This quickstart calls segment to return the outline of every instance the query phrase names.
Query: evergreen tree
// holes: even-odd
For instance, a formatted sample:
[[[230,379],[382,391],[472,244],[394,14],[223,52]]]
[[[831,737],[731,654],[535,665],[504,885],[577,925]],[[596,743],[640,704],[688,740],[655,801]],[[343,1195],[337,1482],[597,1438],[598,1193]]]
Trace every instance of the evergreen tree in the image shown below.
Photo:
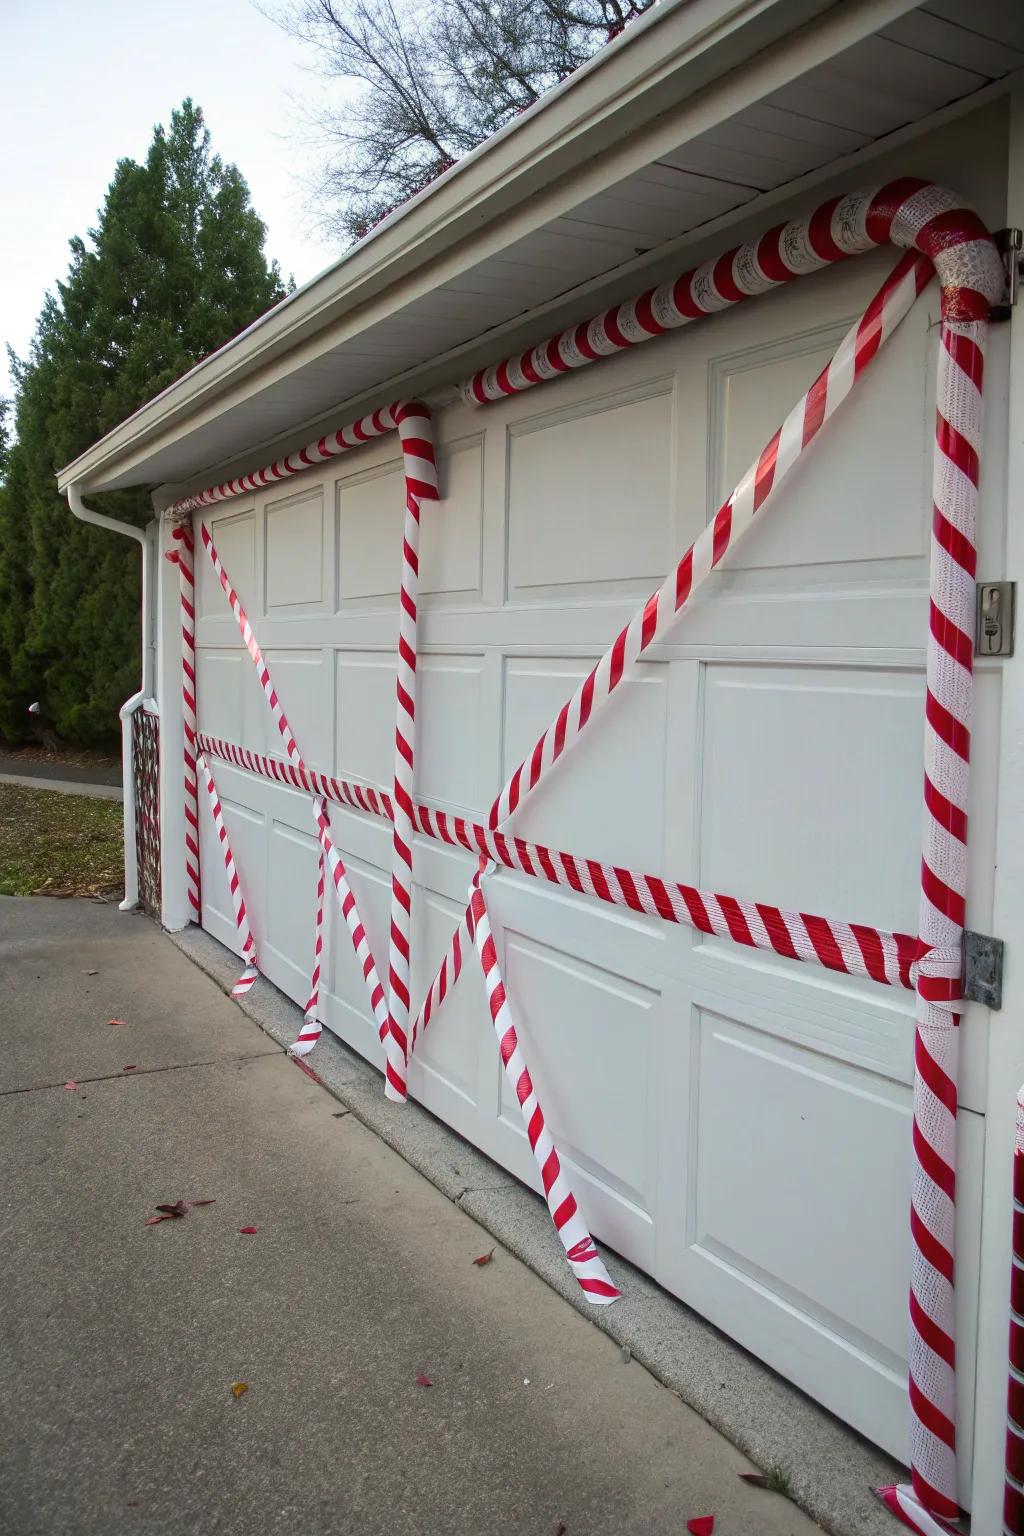
[[[112,741],[117,735],[117,710],[139,677],[139,562],[138,547],[75,521],[55,486],[56,471],[285,295],[279,271],[264,255],[265,227],[251,206],[247,185],[237,168],[214,155],[201,110],[188,99],[172,114],[169,129],[157,128],[144,163],[119,161],[95,229],[70,241],[71,261],[66,279],[44,301],[27,360],[13,359],[16,440],[0,460],[0,735],[14,743],[28,734],[27,704],[37,699],[61,736],[85,745]],[[90,498],[96,508],[141,526],[151,517],[148,492],[132,490]]]

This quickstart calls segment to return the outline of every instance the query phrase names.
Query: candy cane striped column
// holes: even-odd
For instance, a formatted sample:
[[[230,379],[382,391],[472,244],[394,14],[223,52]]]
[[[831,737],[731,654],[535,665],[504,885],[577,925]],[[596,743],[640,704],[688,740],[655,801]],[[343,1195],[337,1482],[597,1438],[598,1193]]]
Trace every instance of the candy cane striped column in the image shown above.
[[[323,945],[323,921],[325,882],[325,854],[321,846],[318,864],[318,876],[314,930],[314,956],[311,974],[310,991],[304,1010],[303,1026],[295,1041],[289,1048],[289,1054],[300,1058],[309,1054],[321,1037],[322,1027],[318,1011]]]
[[[952,305],[946,295],[939,347],[925,737],[925,808],[921,878],[920,939],[922,948],[958,955],[962,945],[966,898],[968,779],[973,678],[976,522],[982,406],[984,319],[961,318],[965,310],[987,316],[988,302],[975,293],[976,306],[962,296]],[[912,1488],[880,1490],[885,1503],[911,1528],[931,1535],[959,1517],[956,1452],[955,1300],[954,1283],[957,1084],[961,986],[960,963],[940,965],[925,952],[918,966],[914,1088],[910,1377]]]
[[[196,740],[198,728],[196,695],[195,605],[194,547],[191,526],[176,526],[171,533],[176,546],[168,556],[177,565],[179,573],[182,644],[182,671],[185,849],[186,886],[193,921],[201,925],[202,918],[198,811],[199,807],[196,761]]]
[[[319,796],[313,800],[313,817],[319,839],[341,906],[342,911],[366,985],[380,1040],[385,1043],[389,1030],[389,1018],[386,994],[380,981],[367,935],[360,919],[344,863],[331,838],[329,821],[324,801]]]
[[[1004,1536],[1024,1536],[1024,1086],[1018,1091],[1013,1176],[1012,1257],[1010,1295],[1009,1359],[1003,1526]]]
[[[567,1181],[529,1073],[506,994],[481,884],[483,871],[479,871],[470,888],[470,907],[473,936],[482,966],[489,1007],[505,1072],[515,1091],[526,1127],[528,1138],[541,1175],[548,1208],[574,1274],[588,1302],[605,1306],[617,1300],[621,1294],[612,1282],[578,1210],[577,1203]]]
[[[232,854],[217,790],[205,756],[201,752],[197,758],[197,766],[202,776],[208,793],[214,825],[221,845],[242,951],[246,961],[245,969],[232,988],[232,996],[242,996],[250,990],[259,975],[256,949],[234,859]]]
[[[409,1045],[411,919],[413,871],[416,678],[418,633],[420,508],[422,500],[437,500],[438,492],[431,419],[426,407],[415,401],[402,406],[397,414],[406,480],[406,496],[400,588],[393,799],[394,817],[389,953],[389,1029],[386,1044],[385,1096],[404,1103]]]

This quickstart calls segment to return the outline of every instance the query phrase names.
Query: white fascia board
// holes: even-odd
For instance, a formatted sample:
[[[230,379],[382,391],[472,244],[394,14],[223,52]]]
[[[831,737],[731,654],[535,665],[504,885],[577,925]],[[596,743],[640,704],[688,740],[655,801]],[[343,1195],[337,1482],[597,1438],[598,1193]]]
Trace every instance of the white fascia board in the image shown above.
[[[655,7],[574,75],[395,213],[341,260],[150,401],[58,473],[59,488],[75,481],[97,491],[115,475],[121,485],[146,481],[145,463],[154,453],[332,349],[574,206],[913,9],[917,0],[678,0]]]

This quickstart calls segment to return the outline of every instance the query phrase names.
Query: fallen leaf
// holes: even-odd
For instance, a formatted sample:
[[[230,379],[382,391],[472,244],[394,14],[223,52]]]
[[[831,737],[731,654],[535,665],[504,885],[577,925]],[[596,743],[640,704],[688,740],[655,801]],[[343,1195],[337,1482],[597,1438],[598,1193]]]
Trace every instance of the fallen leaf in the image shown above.
[[[159,1212],[164,1212],[168,1218],[181,1218],[185,1216],[187,1212],[187,1206],[185,1200],[181,1200],[171,1203],[157,1204],[155,1208]]]
[[[136,1064],[127,1064],[122,1067],[122,1072],[130,1072],[136,1070]]]
[[[231,1389],[233,1395],[237,1400],[249,1390],[248,1383],[239,1381],[231,1384]]]
[[[127,1024],[127,1021],[117,1018],[112,1018],[107,1021],[109,1026],[123,1026]],[[97,974],[96,972],[91,974]]]
[[[564,1521],[559,1521],[555,1531],[555,1536],[566,1536],[567,1531],[567,1527]]]
[[[431,1379],[425,1375],[421,1374],[417,1376],[416,1381],[417,1385],[424,1387],[432,1387],[433,1383]]]
[[[154,1225],[165,1221],[175,1219],[169,1215],[158,1215],[146,1219],[144,1224],[149,1225]]]
[[[96,969],[91,969],[84,972],[88,976],[95,976],[99,974],[99,971]]]
[[[64,1085],[66,1091],[73,1091],[77,1090],[77,1083],[72,1080],[67,1082]]]
[[[193,1200],[188,1203],[192,1206],[197,1207],[206,1206],[217,1202],[213,1199],[201,1199],[199,1200]]]
[[[712,1536],[715,1524],[715,1515],[708,1515],[688,1520],[686,1528],[691,1536]]]
[[[767,1488],[767,1479],[763,1473],[741,1473],[737,1475],[746,1483],[751,1486],[759,1488]]]
[[[488,1264],[492,1261],[495,1251],[494,1247],[491,1250],[477,1257],[472,1261],[475,1266],[482,1267]]]
[[[140,1507],[142,1501],[138,1500],[128,1500],[127,1503],[127,1507]]]
[[[245,1235],[252,1235],[257,1233],[259,1229],[255,1226],[251,1225],[249,1226],[244,1226],[238,1229],[239,1233]]]

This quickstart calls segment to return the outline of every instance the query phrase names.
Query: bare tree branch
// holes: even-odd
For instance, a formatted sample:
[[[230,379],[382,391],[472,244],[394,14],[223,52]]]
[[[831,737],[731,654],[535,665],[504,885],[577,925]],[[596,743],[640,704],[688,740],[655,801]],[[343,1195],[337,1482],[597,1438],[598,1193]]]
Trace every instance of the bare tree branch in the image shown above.
[[[275,22],[314,53],[318,72],[349,87],[340,105],[306,113],[325,157],[312,193],[325,230],[355,239],[563,79],[657,0],[281,0],[255,0]]]

